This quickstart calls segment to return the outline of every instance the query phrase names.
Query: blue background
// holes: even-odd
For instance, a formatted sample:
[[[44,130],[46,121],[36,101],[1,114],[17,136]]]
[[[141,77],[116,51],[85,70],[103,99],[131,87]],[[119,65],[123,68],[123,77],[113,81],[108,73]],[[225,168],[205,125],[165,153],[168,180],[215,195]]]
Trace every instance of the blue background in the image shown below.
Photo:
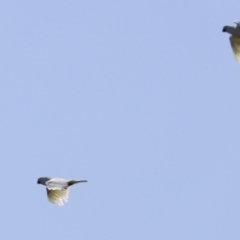
[[[238,0],[190,1],[185,0],[165,1],[124,0],[118,1],[60,1],[10,1],[0,2],[0,119],[1,199],[0,238],[23,240],[29,239],[90,240],[204,240],[238,240],[240,236],[240,110],[240,67],[234,59],[227,34],[222,32],[223,25],[234,25],[233,20],[240,20]],[[58,207],[48,202],[45,188],[37,183],[37,178],[47,176],[89,180],[71,188],[69,202],[63,207]]]

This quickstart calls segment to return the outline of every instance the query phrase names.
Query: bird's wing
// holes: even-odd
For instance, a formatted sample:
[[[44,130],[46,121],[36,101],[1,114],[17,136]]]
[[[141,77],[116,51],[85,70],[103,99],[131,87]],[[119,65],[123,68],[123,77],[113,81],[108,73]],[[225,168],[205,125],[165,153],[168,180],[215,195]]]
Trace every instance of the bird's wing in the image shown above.
[[[69,193],[69,189],[68,188],[64,189],[65,188],[61,189],[59,189],[53,188],[55,189],[50,188],[46,188],[47,190],[47,192],[48,200],[54,204],[58,205],[59,206],[63,206],[65,201],[66,203],[68,200]]]
[[[234,22],[238,28],[239,26],[240,28],[240,21],[238,20],[234,21]]]
[[[235,58],[240,65],[240,38],[238,37],[231,36],[229,39],[230,39],[231,47],[232,47]]]
[[[46,185],[48,189],[58,189],[67,188],[68,186],[68,182],[69,180],[57,178],[53,178],[51,179],[48,181],[47,181],[45,185]]]

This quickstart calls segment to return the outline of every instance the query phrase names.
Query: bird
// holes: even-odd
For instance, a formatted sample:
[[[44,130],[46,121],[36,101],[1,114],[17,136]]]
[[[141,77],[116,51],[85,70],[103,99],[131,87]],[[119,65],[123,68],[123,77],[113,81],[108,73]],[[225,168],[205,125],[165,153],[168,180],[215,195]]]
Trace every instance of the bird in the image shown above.
[[[54,204],[59,206],[63,206],[65,201],[66,203],[68,200],[69,194],[69,190],[70,186],[74,185],[74,184],[83,182],[87,182],[87,180],[70,180],[59,178],[41,177],[39,178],[38,179],[37,184],[41,184],[46,186],[48,200]]]
[[[240,64],[240,21],[234,21],[234,22],[236,25],[236,27],[228,26],[224,26],[222,30],[222,32],[226,32],[230,34],[231,34],[230,39],[229,37],[230,42],[233,52],[235,58],[238,63]]]

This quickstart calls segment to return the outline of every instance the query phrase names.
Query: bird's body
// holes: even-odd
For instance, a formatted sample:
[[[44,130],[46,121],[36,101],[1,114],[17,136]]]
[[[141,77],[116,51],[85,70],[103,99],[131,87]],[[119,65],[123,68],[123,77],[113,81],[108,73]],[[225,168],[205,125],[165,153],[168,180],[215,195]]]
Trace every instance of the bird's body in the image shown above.
[[[83,182],[87,182],[86,180],[82,180],[78,181],[72,180],[63,179],[59,178],[54,178],[42,177],[38,179],[37,183],[40,184],[44,185],[46,186],[48,199],[51,202],[59,206],[63,206],[65,201],[66,202],[68,201],[69,193],[69,187],[77,183]]]
[[[231,34],[230,38],[229,38],[234,55],[235,58],[240,65],[240,21],[236,21],[233,23],[236,23],[236,27],[228,26],[224,26],[222,31]]]

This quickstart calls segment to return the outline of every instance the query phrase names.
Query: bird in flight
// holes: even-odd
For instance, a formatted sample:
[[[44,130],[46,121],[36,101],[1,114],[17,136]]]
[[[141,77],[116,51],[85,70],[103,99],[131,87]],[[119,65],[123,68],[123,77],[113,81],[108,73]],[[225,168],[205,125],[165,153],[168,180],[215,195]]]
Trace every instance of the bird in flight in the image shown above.
[[[69,187],[77,183],[83,182],[87,182],[87,180],[79,180],[81,181],[70,180],[58,178],[40,177],[42,178],[38,178],[37,184],[41,184],[46,186],[48,200],[54,204],[59,205],[57,206],[62,206],[65,204],[63,203],[68,201],[69,193]]]
[[[240,65],[240,21],[234,21],[234,22],[236,25],[236,27],[228,26],[224,26],[222,31],[231,34],[230,39],[229,37],[230,42],[233,52],[235,58]]]

